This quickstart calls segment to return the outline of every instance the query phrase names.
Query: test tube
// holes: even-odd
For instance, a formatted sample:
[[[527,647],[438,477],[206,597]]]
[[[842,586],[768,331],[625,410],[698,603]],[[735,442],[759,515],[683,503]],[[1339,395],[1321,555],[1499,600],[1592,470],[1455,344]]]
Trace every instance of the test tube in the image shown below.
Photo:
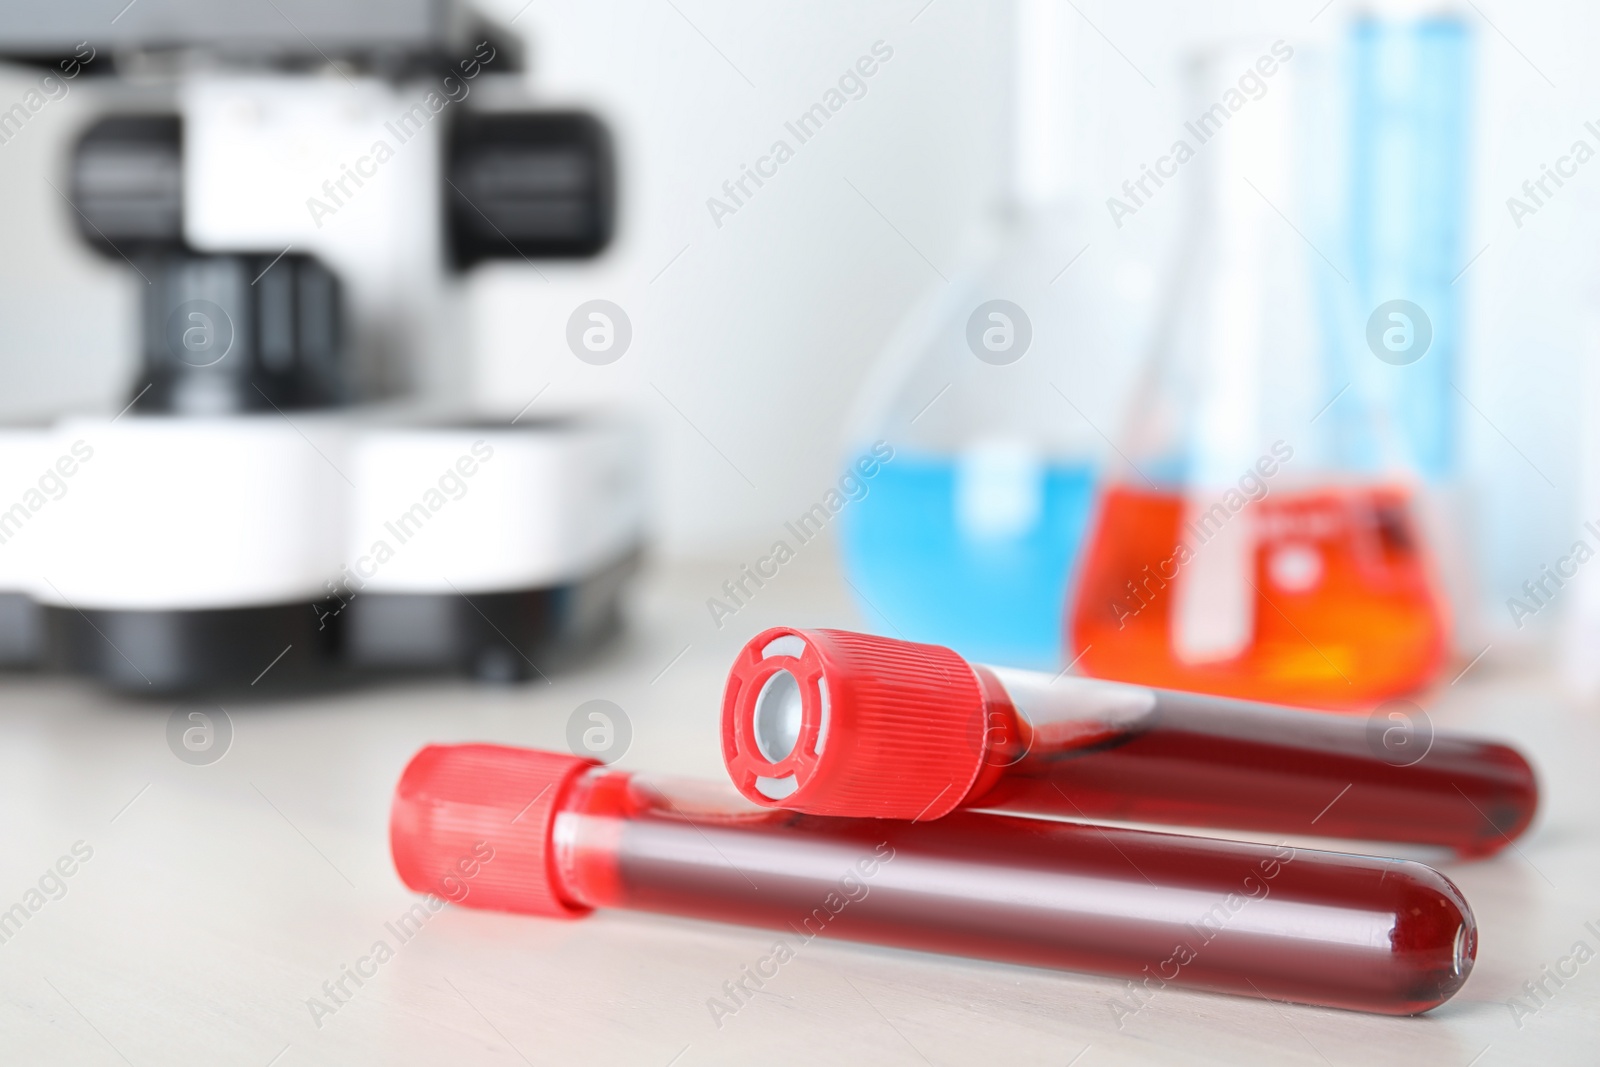
[[[752,802],[823,815],[933,820],[961,806],[1086,819],[1157,823],[1442,846],[1468,857],[1493,854],[1528,827],[1538,803],[1533,769],[1515,748],[1485,740],[1417,730],[1408,739],[1415,753],[1397,756],[1387,735],[1406,726],[1097,680],[971,664],[949,649],[842,631],[777,627],[754,637],[738,655],[725,688],[722,734],[725,762],[735,785]]]
[[[1476,949],[1475,922],[1466,900],[1447,878],[1420,863],[963,811],[934,822],[830,818],[752,806],[727,785],[648,779],[564,754],[483,744],[422,748],[400,777],[391,814],[391,848],[397,872],[408,887],[471,907],[572,918],[596,908],[626,908],[777,930],[770,962],[823,937],[1119,977],[1132,1011],[1170,985],[1395,1015],[1423,1012],[1451,997],[1467,979]]]

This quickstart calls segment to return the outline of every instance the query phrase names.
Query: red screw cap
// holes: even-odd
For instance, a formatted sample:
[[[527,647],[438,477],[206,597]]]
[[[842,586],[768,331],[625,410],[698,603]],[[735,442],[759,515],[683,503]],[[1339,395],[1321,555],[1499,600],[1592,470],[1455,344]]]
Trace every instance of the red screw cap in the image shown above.
[[[972,667],[950,649],[842,631],[778,627],[758,635],[742,649],[730,671],[723,701],[723,754],[736,788],[755,803],[821,815],[915,819],[939,818],[953,810],[968,793],[983,766],[985,701]]]
[[[573,780],[595,765],[594,761],[556,753],[486,744],[423,747],[413,758],[399,779],[391,811],[390,838],[392,857],[401,880],[412,890],[431,893],[471,907],[559,917],[582,916],[591,909],[562,900],[553,864],[551,837],[555,817]]]

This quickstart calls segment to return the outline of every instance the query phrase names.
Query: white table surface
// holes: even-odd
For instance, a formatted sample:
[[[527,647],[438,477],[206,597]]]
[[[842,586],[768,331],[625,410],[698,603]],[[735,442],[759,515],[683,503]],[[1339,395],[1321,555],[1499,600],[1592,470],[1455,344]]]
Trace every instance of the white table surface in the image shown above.
[[[510,689],[437,681],[385,685],[289,703],[228,706],[235,734],[227,756],[207,767],[180,763],[165,742],[172,704],[125,701],[73,681],[23,675],[0,678],[0,910],[11,907],[80,840],[94,853],[0,950],[0,1064],[191,1065],[624,1063],[650,1065],[816,1063],[1258,1064],[1592,1064],[1600,1062],[1600,958],[1586,963],[1534,1014],[1515,1021],[1506,1000],[1581,941],[1600,951],[1600,860],[1600,708],[1578,704],[1538,668],[1498,665],[1493,654],[1427,704],[1436,725],[1514,738],[1536,761],[1546,793],[1542,814],[1518,849],[1486,862],[1439,864],[1470,898],[1481,928],[1476,968],[1461,994],[1425,1017],[1396,1019],[1167,989],[1119,1029],[1110,1005],[1122,985],[1108,979],[841,943],[810,943],[753,1002],[717,1027],[706,1001],[772,943],[761,930],[615,911],[568,923],[445,908],[318,1027],[307,1004],[415,901],[391,870],[386,835],[390,791],[407,759],[425,742],[477,739],[562,749],[569,714],[586,699],[612,699],[628,713],[635,735],[621,767],[710,776],[721,773],[715,731],[722,675],[741,641],[769,624],[860,625],[822,549],[800,557],[718,632],[703,605],[737,566],[658,569],[638,589],[630,633],[594,663]]]

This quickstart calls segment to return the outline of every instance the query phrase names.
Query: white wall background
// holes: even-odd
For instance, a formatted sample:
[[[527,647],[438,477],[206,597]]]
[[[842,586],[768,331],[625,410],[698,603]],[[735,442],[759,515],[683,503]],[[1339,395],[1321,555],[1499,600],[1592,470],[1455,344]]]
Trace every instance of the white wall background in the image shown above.
[[[1008,107],[1008,6],[991,0],[786,0],[752,5],[726,0],[481,1],[529,39],[535,96],[599,109],[617,134],[622,162],[622,230],[613,251],[597,263],[488,268],[467,284],[468,331],[455,354],[479,404],[511,413],[538,395],[532,414],[613,401],[632,407],[653,430],[658,547],[669,556],[710,556],[766,542],[774,526],[815,498],[832,477],[842,423],[861,377],[902,313],[939,280],[922,255],[950,276],[1004,182]],[[1518,230],[1504,202],[1600,118],[1600,75],[1591,59],[1598,15],[1577,0],[1489,0],[1461,8],[1477,33],[1471,247],[1487,249],[1466,274],[1469,345],[1460,385],[1481,411],[1462,417],[1482,505],[1478,523],[1491,590],[1501,600],[1577,537],[1581,518],[1600,518],[1600,500],[1578,505],[1584,397],[1579,389],[1595,302],[1600,160],[1592,163]],[[119,270],[82,252],[57,193],[64,141],[84,114],[88,92],[50,106],[0,153],[0,415],[117,404],[132,347],[132,287]],[[1184,111],[1178,57],[1199,42],[1260,31],[1298,43],[1337,29],[1350,4],[1077,0],[1080,188],[1097,205],[1169,143]],[[851,103],[737,214],[716,227],[704,203],[880,39],[895,53]],[[609,367],[582,365],[564,347],[564,323],[575,305],[600,296],[622,305],[634,322],[633,348]],[[1097,207],[1097,243],[1162,273],[1185,202],[1182,194],[1164,197],[1117,232]],[[21,96],[27,76],[0,75],[0,105]]]

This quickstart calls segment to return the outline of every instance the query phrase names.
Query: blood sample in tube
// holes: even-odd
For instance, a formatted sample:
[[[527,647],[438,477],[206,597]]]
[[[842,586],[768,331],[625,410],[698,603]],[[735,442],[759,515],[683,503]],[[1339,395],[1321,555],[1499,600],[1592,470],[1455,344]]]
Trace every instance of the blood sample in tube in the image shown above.
[[[1411,738],[1416,754],[1398,755],[1388,743],[1393,726],[1319,713],[1092,679],[971,664],[949,649],[848,632],[777,627],[758,635],[740,652],[728,678],[723,707],[723,756],[735,785],[751,802],[823,815],[930,820],[964,807],[1077,818],[1155,823],[1439,846],[1469,857],[1495,853],[1528,828],[1537,807],[1538,791],[1532,768],[1518,751],[1502,743],[1445,733]]]
[[[1451,997],[1467,979],[1476,949],[1475,924],[1467,902],[1449,879],[1420,863],[974,812],[923,822],[823,817],[751,805],[726,784],[648,779],[567,755],[492,745],[427,746],[413,758],[397,786],[391,817],[391,848],[404,884],[471,907],[574,918],[597,908],[625,908],[771,929],[780,960],[821,937],[1117,977],[1152,992],[1169,985],[1395,1015],[1421,1013]]]

